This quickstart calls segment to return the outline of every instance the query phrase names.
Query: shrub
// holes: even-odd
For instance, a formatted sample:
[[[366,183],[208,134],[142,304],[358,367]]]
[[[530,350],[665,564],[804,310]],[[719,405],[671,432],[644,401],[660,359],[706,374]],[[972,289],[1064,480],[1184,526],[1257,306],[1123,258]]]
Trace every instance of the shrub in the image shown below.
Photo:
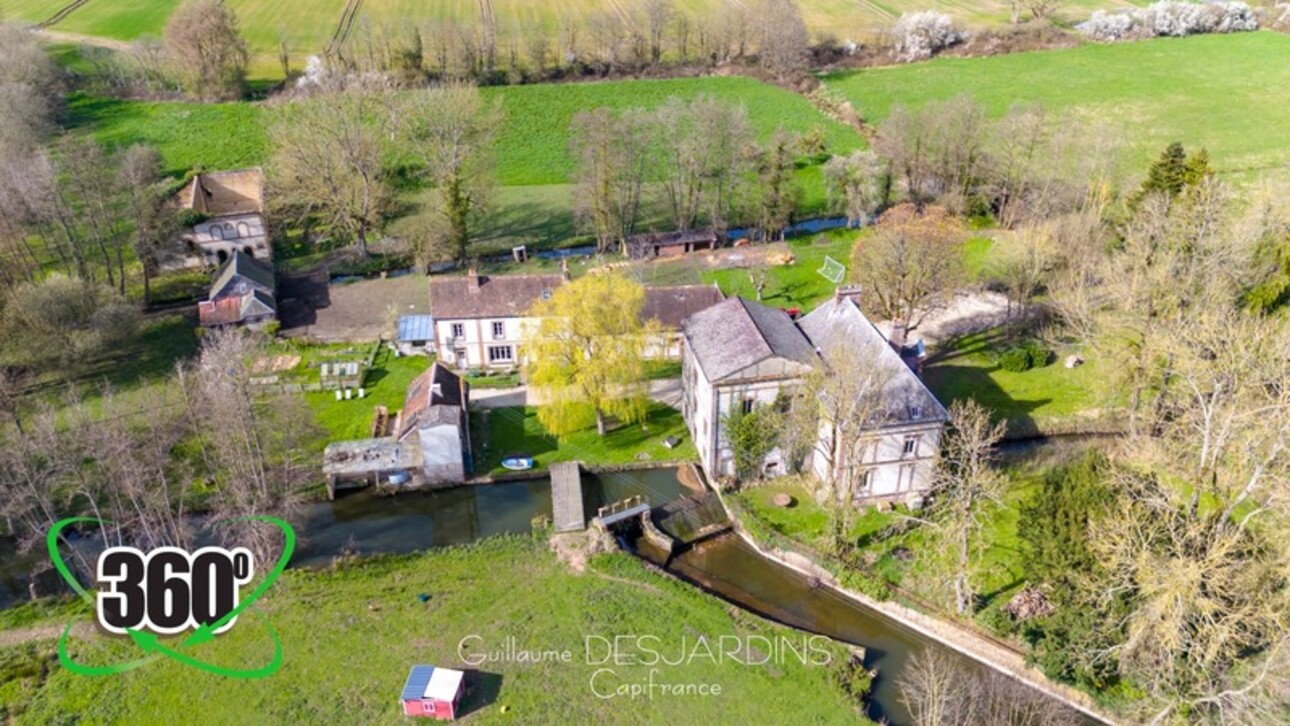
[[[896,50],[901,60],[910,61],[926,59],[938,52],[965,40],[967,34],[953,26],[953,21],[947,14],[930,10],[902,14],[893,29]]]
[[[1095,12],[1086,22],[1077,26],[1080,31],[1098,40],[1110,42],[1138,37],[1181,37],[1198,34],[1241,32],[1257,30],[1259,26],[1258,18],[1246,3],[1237,1],[1221,1],[1200,3],[1177,0],[1160,0],[1148,6],[1120,13]]]
[[[1026,352],[1029,359],[1030,368],[1041,368],[1048,364],[1051,354],[1050,350],[1040,341],[1036,340],[1029,340],[1021,346]]]
[[[1013,347],[1004,351],[999,355],[998,364],[1003,370],[1011,372],[1023,372],[1031,368],[1031,360],[1029,352],[1024,347]]]

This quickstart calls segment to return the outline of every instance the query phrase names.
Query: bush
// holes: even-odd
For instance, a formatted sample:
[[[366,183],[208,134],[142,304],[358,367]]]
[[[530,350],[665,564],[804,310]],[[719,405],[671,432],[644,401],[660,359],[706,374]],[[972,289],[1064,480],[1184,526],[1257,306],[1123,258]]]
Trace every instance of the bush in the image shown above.
[[[1199,3],[1176,0],[1160,0],[1148,6],[1119,13],[1109,13],[1099,10],[1077,28],[1094,39],[1112,42],[1131,38],[1154,37],[1180,37],[1199,34],[1255,31],[1260,26],[1257,17],[1246,3],[1235,1],[1223,1]]]
[[[1050,350],[1041,342],[1037,340],[1029,340],[1020,347],[1025,350],[1029,359],[1030,368],[1040,368],[1047,365],[1051,356]]]
[[[902,14],[892,31],[895,38],[895,47],[900,60],[913,61],[929,58],[936,53],[961,42],[966,39],[966,34],[954,26],[953,21],[947,14],[930,10]]]
[[[1013,347],[1004,351],[999,355],[998,364],[1003,370],[1016,373],[1023,372],[1030,369],[1032,365],[1030,354],[1024,347]]]

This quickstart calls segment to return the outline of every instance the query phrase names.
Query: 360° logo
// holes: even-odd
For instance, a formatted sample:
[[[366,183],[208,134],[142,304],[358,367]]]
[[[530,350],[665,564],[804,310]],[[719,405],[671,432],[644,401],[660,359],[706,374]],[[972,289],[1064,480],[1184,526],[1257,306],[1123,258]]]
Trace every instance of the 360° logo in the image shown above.
[[[225,521],[261,521],[280,528],[284,537],[283,551],[274,567],[246,598],[239,598],[239,588],[254,576],[250,552],[241,547],[230,551],[208,546],[190,554],[177,548],[160,548],[146,554],[132,548],[112,547],[101,554],[97,568],[100,581],[110,587],[94,596],[79,583],[59,553],[58,542],[62,530],[75,523],[111,524],[103,520],[85,517],[66,518],[56,523],[47,534],[47,545],[53,565],[77,595],[94,607],[101,625],[110,632],[127,633],[144,654],[139,658],[103,666],[84,665],[71,658],[67,646],[72,624],[66,625],[58,644],[59,661],[67,670],[86,676],[105,676],[132,670],[164,657],[216,675],[252,680],[275,674],[283,662],[281,640],[266,620],[265,626],[274,644],[274,655],[267,665],[251,669],[225,668],[188,655],[190,649],[210,641],[233,626],[239,615],[261,597],[279,577],[289,561],[295,545],[295,532],[286,521],[275,517],[255,515]],[[174,634],[195,626],[193,632],[174,648],[161,644],[156,633]]]

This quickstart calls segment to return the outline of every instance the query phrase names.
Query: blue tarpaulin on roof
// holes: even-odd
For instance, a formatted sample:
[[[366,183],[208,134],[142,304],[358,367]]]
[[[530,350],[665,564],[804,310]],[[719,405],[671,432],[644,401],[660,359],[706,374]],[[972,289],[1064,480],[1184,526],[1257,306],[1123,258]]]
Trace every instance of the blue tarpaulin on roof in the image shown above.
[[[403,315],[398,318],[397,333],[397,341],[402,342],[411,342],[428,341],[433,339],[433,323],[431,315]]]
[[[426,665],[415,665],[411,669],[401,696],[401,700],[418,700],[422,698],[435,670],[434,666]]]

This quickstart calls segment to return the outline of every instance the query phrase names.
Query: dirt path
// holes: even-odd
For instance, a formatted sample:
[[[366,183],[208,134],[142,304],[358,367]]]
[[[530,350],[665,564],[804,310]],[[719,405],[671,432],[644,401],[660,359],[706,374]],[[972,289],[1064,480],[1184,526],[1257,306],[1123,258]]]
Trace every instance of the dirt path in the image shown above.
[[[922,338],[929,346],[971,333],[983,331],[999,326],[1007,320],[1008,306],[1007,298],[999,293],[982,291],[958,294],[945,308],[928,314],[909,336],[910,342]],[[882,321],[875,324],[885,336],[889,336],[891,329],[890,321]]]
[[[65,626],[58,624],[13,630],[0,631],[0,648],[5,648],[40,640],[55,640],[60,637]],[[92,636],[98,631],[91,623],[79,622],[72,626],[71,635],[79,639],[84,639]]]
[[[39,35],[52,42],[62,42],[89,45],[106,48],[120,52],[128,51],[132,45],[128,42],[109,38],[45,29],[41,29],[34,31]]]

